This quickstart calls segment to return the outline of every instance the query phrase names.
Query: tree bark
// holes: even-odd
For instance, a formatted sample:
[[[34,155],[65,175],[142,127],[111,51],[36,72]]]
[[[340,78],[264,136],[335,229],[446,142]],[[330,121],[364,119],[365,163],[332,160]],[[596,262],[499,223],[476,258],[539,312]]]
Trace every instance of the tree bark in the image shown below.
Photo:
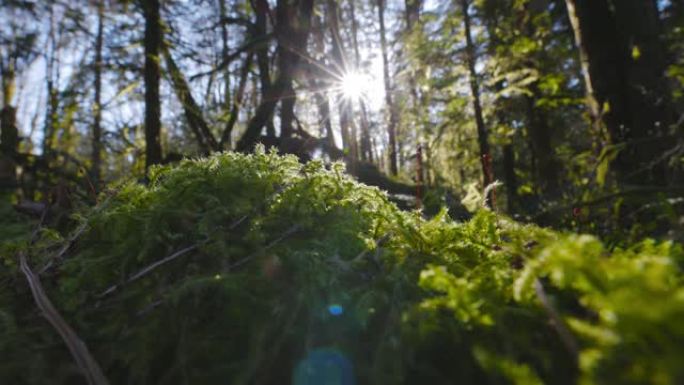
[[[46,115],[44,125],[42,149],[43,155],[46,159],[50,159],[53,144],[53,140],[57,127],[57,118],[58,96],[54,86],[54,78],[57,50],[57,39],[55,29],[54,5],[51,4],[49,8],[49,30],[48,34],[49,44],[49,53],[46,59],[46,75],[47,101]]]
[[[373,154],[371,150],[369,123],[367,108],[363,99],[359,101],[361,112],[361,121],[360,154],[361,160],[372,162],[373,160]],[[358,20],[356,19],[355,6],[355,0],[350,0],[350,12],[352,35],[352,39],[355,57],[355,65],[358,69],[361,61],[360,56],[360,52],[358,40]]]
[[[662,185],[667,183],[667,160],[661,156],[668,150],[668,128],[674,119],[669,100],[669,92],[664,74],[666,63],[665,49],[659,39],[659,23],[657,10],[653,1],[633,0],[623,0],[611,3],[607,0],[566,0],[569,17],[575,33],[575,39],[579,49],[589,108],[596,130],[606,126],[609,143],[621,149],[612,165],[619,183],[631,185],[655,184]]]
[[[91,177],[93,186],[99,190],[101,178],[102,160],[102,128],[101,126],[102,110],[101,96],[103,60],[102,56],[103,46],[104,24],[104,0],[100,0],[97,5],[98,19],[95,46],[94,81],[94,94],[92,143],[91,166]]]
[[[150,166],[161,163],[162,159],[161,136],[160,78],[161,77],[160,62],[160,51],[162,43],[162,29],[159,0],[142,0],[141,4],[145,21],[144,44],[145,57],[144,72],[145,94],[145,132],[146,154],[145,169],[148,170]]]
[[[238,117],[243,100],[249,71],[252,64],[252,54],[248,54],[240,74],[240,77],[237,90],[234,96],[229,118],[225,126],[219,146],[222,149],[229,149],[231,145],[231,135],[238,118]]]
[[[352,168],[356,168],[356,163],[358,159],[358,150],[356,129],[351,118],[352,113],[351,109],[353,101],[341,95],[338,101],[338,110],[340,117],[340,126],[343,142],[343,149],[348,152],[348,157],[351,161]],[[351,70],[348,65],[340,33],[339,26],[338,4],[336,0],[327,0],[328,19],[328,23],[332,38],[332,54],[335,69],[343,76]]]
[[[468,12],[469,6],[468,0],[461,0],[461,4],[466,44],[466,61],[469,73],[469,81],[476,124],[477,128],[480,160],[483,173],[483,185],[488,186],[494,181],[492,170],[492,160],[488,138],[488,131],[484,121],[480,98],[480,92],[478,76],[475,69],[476,58],[474,45],[471,32],[471,20]],[[493,194],[491,191],[487,198],[487,202],[490,207],[494,207]]]
[[[163,47],[163,53],[166,59],[167,70],[174,90],[183,107],[185,116],[188,124],[195,136],[200,147],[202,153],[206,155],[213,151],[219,151],[219,145],[211,131],[202,114],[202,110],[192,95],[191,90],[185,78],[175,62],[168,47]]]
[[[321,81],[319,76],[313,74],[320,71],[315,71],[310,66],[307,75],[317,107],[321,126],[320,136],[325,138],[329,146],[336,147],[330,114],[330,105],[327,91],[329,86],[325,81]],[[321,17],[317,16],[313,18],[313,34],[315,51],[317,55],[317,60],[322,63],[325,62],[325,37]]]
[[[268,48],[268,41],[266,40],[260,44],[257,50],[257,64],[259,71],[259,77],[262,99],[269,95],[269,89],[271,86],[271,79]],[[251,2],[255,12],[255,37],[263,37],[267,35],[267,22],[270,11],[270,7],[267,0],[256,0]],[[267,136],[275,138],[275,129],[271,115],[265,122],[267,130]]]
[[[17,157],[19,141],[18,130],[16,124],[16,109],[9,104],[5,104],[0,111],[0,192],[11,191],[17,187]]]
[[[541,194],[547,197],[553,197],[558,193],[559,185],[559,166],[552,142],[552,135],[553,129],[549,124],[549,118],[547,113],[544,109],[537,106],[537,102],[543,97],[539,86],[539,81],[535,80],[528,88],[530,94],[525,96],[527,107],[527,117],[528,123],[527,128],[536,164],[534,171],[536,179],[536,184]],[[535,27],[533,23],[534,15],[542,14],[548,8],[548,2],[544,0],[535,0],[524,4],[522,26],[528,39],[535,39]],[[535,70],[542,71],[541,63],[548,61],[543,51],[537,51],[534,56],[530,57],[525,61],[524,65]]]
[[[393,92],[390,81],[386,34],[384,17],[385,9],[385,0],[377,0],[378,14],[380,31],[381,49],[383,65],[383,76],[384,80],[386,104],[389,111],[389,123],[387,128],[389,143],[389,165],[391,175],[396,176],[398,173],[397,146],[396,134],[397,118],[397,114],[395,106],[393,102]]]

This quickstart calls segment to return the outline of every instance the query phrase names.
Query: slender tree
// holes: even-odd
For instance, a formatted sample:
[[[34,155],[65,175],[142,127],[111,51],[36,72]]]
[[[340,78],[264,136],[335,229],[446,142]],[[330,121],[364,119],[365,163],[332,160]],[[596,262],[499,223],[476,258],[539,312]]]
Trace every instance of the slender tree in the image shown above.
[[[383,66],[383,73],[385,92],[386,105],[389,112],[389,122],[387,127],[389,143],[389,163],[390,173],[395,177],[398,173],[397,139],[396,138],[397,112],[393,97],[393,91],[390,80],[388,52],[385,23],[385,0],[377,0],[378,15],[380,31],[380,37]]]
[[[141,0],[141,4],[145,21],[144,44],[145,57],[144,72],[145,96],[145,133],[146,155],[145,169],[147,170],[151,165],[161,163],[162,159],[161,136],[160,78],[161,77],[160,58],[162,43],[162,26],[159,0]]]
[[[362,160],[373,162],[373,154],[371,150],[370,133],[368,110],[363,98],[359,100],[361,112],[361,118],[360,123],[361,129],[359,147],[360,156]],[[361,58],[358,37],[358,21],[356,15],[356,11],[355,0],[349,0],[351,25],[352,41],[354,52],[354,63],[357,68],[360,68]]]
[[[102,103],[101,99],[102,83],[103,59],[104,21],[105,14],[104,11],[104,0],[100,0],[97,4],[97,12],[98,16],[97,29],[95,41],[94,80],[93,126],[92,131],[91,175],[93,185],[98,189],[101,181],[102,157],[103,146],[102,143],[102,128],[101,124],[102,116]]]
[[[337,0],[327,0],[328,23],[331,34],[333,64],[335,70],[344,76],[351,70],[348,64],[340,32],[339,25],[338,5]],[[348,156],[352,163],[353,168],[358,156],[356,129],[351,118],[351,105],[352,101],[343,96],[337,101],[340,120],[340,126],[343,145],[343,149],[348,152]]]
[[[480,97],[480,89],[478,77],[475,67],[476,60],[475,47],[473,41],[471,29],[471,20],[469,12],[469,0],[461,0],[461,6],[466,44],[466,61],[469,74],[469,81],[473,107],[478,136],[478,140],[480,160],[482,168],[484,185],[487,186],[494,181],[492,170],[492,160],[488,136],[488,132],[483,115]],[[491,194],[486,201],[491,207],[494,203]]]

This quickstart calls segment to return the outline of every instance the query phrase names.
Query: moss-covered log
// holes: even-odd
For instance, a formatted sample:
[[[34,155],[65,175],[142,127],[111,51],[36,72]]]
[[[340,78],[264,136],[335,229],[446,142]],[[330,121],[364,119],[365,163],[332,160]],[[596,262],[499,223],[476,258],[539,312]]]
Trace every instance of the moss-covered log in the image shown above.
[[[531,226],[523,226],[485,210],[466,223],[455,223],[443,213],[430,220],[397,209],[380,190],[362,185],[346,176],[340,164],[327,169],[321,162],[298,163],[298,159],[259,152],[249,155],[229,153],[152,169],[149,186],[128,182],[101,193],[100,205],[78,217],[80,232],[63,239],[53,230],[43,229],[31,247],[16,238],[4,239],[0,251],[0,383],[7,384],[76,384],[85,381],[61,339],[38,313],[15,256],[23,251],[52,303],[90,351],[111,384],[319,384],[588,383],[680,383],[684,377],[684,300],[681,269],[684,256],[679,246],[646,241],[627,250],[607,250],[593,237],[559,234]]]

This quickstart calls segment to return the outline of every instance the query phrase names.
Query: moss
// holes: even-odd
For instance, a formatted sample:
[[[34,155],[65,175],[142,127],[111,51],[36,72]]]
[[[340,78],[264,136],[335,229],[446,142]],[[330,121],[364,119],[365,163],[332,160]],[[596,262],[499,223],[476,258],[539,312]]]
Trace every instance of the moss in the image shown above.
[[[532,226],[524,226],[485,210],[466,223],[453,222],[444,211],[428,221],[417,213],[399,211],[380,190],[355,183],[339,165],[299,164],[296,159],[262,151],[249,155],[225,153],[154,170],[148,187],[128,181],[102,194],[99,206],[80,216],[87,229],[61,263],[42,278],[49,296],[92,351],[112,383],[151,384],[284,383],[303,378],[303,367],[341,363],[337,371],[315,370],[317,379],[349,369],[360,384],[415,383],[676,383],[682,380],[684,296],[681,281],[682,250],[678,246],[647,241],[626,250],[607,251],[595,238],[561,234]],[[0,366],[1,383],[72,384],[77,371],[58,337],[35,312],[30,293],[16,268],[6,268],[0,278],[0,352],[5,359]],[[539,281],[578,345],[579,357],[567,348],[534,289]],[[53,245],[29,250],[33,266],[45,264]]]

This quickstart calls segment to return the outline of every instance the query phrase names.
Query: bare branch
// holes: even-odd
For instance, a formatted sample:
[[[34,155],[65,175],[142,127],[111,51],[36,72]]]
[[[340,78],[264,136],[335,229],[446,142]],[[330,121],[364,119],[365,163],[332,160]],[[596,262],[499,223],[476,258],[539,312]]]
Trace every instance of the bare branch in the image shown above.
[[[108,385],[108,382],[103,373],[99,365],[90,353],[85,343],[78,336],[75,332],[65,321],[45,293],[38,276],[36,276],[27,263],[26,257],[23,252],[19,254],[20,264],[20,268],[27,280],[36,304],[44,316],[63,339],[76,363],[86,378],[89,384],[94,385]]]

